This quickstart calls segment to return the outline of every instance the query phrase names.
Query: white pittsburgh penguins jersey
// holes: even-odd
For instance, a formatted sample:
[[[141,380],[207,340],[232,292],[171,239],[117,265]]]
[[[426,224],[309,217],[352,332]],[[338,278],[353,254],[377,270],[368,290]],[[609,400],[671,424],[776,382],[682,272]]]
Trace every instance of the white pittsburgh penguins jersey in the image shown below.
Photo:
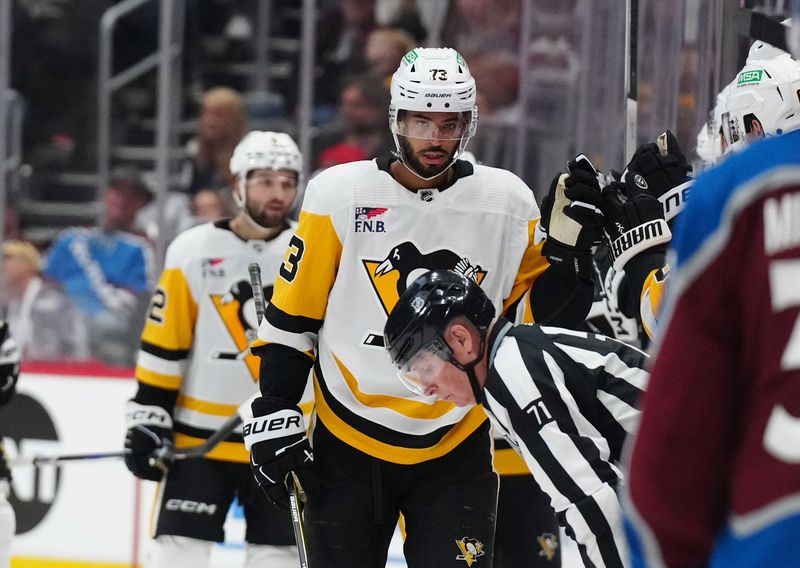
[[[482,407],[460,408],[448,402],[418,397],[400,383],[386,353],[382,333],[387,316],[410,281],[432,268],[451,268],[477,280],[499,310],[519,302],[534,280],[550,265],[541,254],[541,245],[531,244],[540,213],[530,190],[514,173],[459,161],[454,165],[456,181],[445,189],[410,191],[391,177],[388,162],[372,160],[346,164],[325,170],[309,182],[298,226],[276,280],[274,294],[254,347],[271,343],[287,345],[314,358],[315,409],[318,417],[333,434],[352,446],[379,459],[408,465],[443,456],[478,428],[486,418]],[[265,380],[281,381],[281,377],[261,377]]]
[[[178,447],[199,444],[226,421],[247,398],[257,391],[259,359],[250,353],[249,344],[255,337],[257,322],[247,265],[257,261],[262,269],[262,281],[267,301],[271,296],[275,273],[282,260],[292,231],[289,227],[270,240],[242,240],[229,227],[229,221],[219,221],[192,228],[179,235],[168,248],[164,268],[147,315],[135,372],[138,381],[154,387],[179,391],[174,413],[175,442]],[[229,461],[248,462],[249,457],[242,443],[240,431],[212,451],[207,457]]]

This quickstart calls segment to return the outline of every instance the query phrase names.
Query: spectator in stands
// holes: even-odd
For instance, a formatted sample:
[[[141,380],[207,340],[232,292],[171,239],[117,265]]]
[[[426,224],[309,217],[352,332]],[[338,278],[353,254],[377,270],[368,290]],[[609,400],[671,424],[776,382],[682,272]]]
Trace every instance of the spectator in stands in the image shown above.
[[[226,87],[214,87],[205,93],[202,104],[197,135],[189,144],[189,153],[192,157],[185,167],[184,174],[188,181],[188,191],[191,195],[204,188],[229,188],[230,177],[228,166],[233,150],[238,142],[245,134],[247,120],[245,106],[241,96],[233,89]]]
[[[82,360],[88,358],[88,347],[87,330],[83,316],[62,292],[41,278],[41,256],[33,245],[25,241],[10,240],[3,243],[3,271],[4,287],[2,301],[5,319],[14,330],[14,334],[24,360],[50,361],[59,360]]]
[[[499,51],[518,52],[519,36],[521,17],[521,0],[457,0],[451,3],[442,34],[442,42],[446,45],[452,45],[469,61],[471,66],[474,57],[486,52]]]
[[[98,228],[72,228],[65,231],[58,237],[48,252],[43,272],[45,276],[60,284],[88,321],[91,354],[111,364],[132,365],[144,312],[154,280],[154,270],[150,243],[131,232],[136,214],[152,197],[151,192],[138,176],[130,172],[114,177],[102,197],[104,208],[102,222]]]
[[[317,28],[316,65],[314,91],[315,122],[324,123],[334,116],[342,85],[342,78],[365,73],[369,66],[365,55],[367,40],[371,32],[380,27],[376,20],[376,0],[339,0],[322,12]],[[415,5],[404,0],[385,22],[387,27],[398,27],[405,30],[415,37],[426,34]],[[287,100],[297,102],[296,82],[290,82]],[[295,62],[294,76],[298,75],[299,57]]]
[[[395,149],[390,133],[386,109],[389,105],[390,99],[389,92],[382,83],[378,82],[367,76],[360,76],[347,79],[341,93],[336,120],[321,130],[314,144],[319,151],[318,158],[313,162],[318,166],[322,166],[323,153],[328,161],[334,155],[341,157],[347,155],[357,159],[371,159]]]
[[[403,29],[383,27],[373,30],[368,36],[365,49],[365,56],[369,65],[368,73],[381,80],[387,89],[389,89],[392,75],[396,71],[398,61],[418,44],[410,34]]]
[[[225,200],[221,191],[210,189],[202,189],[193,198],[191,206],[192,214],[193,218],[198,222],[211,222],[216,221],[225,217],[231,216],[231,207]]]

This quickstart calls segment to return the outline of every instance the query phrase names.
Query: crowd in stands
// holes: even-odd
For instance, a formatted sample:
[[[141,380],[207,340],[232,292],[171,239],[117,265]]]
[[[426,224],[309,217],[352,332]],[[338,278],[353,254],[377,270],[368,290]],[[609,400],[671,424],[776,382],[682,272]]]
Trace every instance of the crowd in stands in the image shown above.
[[[204,84],[198,93],[191,90],[207,75],[197,70],[197,55],[186,75],[185,106],[197,124],[190,139],[184,141],[187,156],[179,174],[181,190],[170,192],[159,212],[153,199],[153,173],[140,164],[115,164],[123,167],[99,198],[103,212],[96,225],[68,228],[51,240],[27,242],[17,233],[13,204],[6,213],[7,240],[3,247],[2,313],[9,319],[27,360],[89,359],[124,366],[131,366],[154,281],[153,245],[160,232],[171,238],[193,225],[230,216],[233,212],[228,165],[232,151],[255,117],[245,84]],[[314,132],[311,161],[312,173],[339,163],[374,158],[395,148],[388,125],[389,81],[402,55],[417,45],[427,45],[431,8],[413,0],[324,0],[319,3],[314,84]],[[97,26],[101,12],[115,2],[80,2],[80,13],[71,13],[61,2],[20,2],[16,3],[12,86],[27,100],[26,152],[47,154],[61,135],[68,145],[92,137],[95,128],[89,118],[94,82],[82,69],[95,67],[97,46],[83,42],[72,45],[89,63],[83,67],[62,61],[69,91],[67,112],[61,111],[56,90],[42,92],[46,68],[22,74],[25,44],[20,32],[44,35],[52,42],[53,62],[59,47],[72,43],[75,32],[83,39],[96,36],[72,26]],[[458,48],[467,59],[478,84],[480,116],[513,116],[519,83],[518,52],[521,0],[451,0],[439,27],[440,44]],[[196,42],[206,28],[241,39],[254,32],[255,2],[214,1],[208,3],[188,2],[187,42]],[[282,103],[282,118],[291,124],[296,112],[299,49],[291,63],[289,80],[277,86]],[[120,55],[133,59],[133,50],[118,44]],[[140,17],[139,25],[156,24],[152,14]],[[273,1],[273,12],[293,4]],[[45,32],[51,18],[59,25]],[[50,4],[54,11],[35,11]]]

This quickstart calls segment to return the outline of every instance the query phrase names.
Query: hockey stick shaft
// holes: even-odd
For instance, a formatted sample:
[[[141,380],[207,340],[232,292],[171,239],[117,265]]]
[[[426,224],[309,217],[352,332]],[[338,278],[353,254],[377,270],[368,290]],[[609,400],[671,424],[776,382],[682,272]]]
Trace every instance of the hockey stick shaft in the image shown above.
[[[625,81],[626,103],[625,118],[626,122],[625,143],[626,160],[630,158],[636,150],[638,99],[638,8],[639,0],[626,0],[626,34],[625,57]]]
[[[237,412],[233,415],[203,443],[199,445],[165,449],[153,457],[163,460],[167,458],[181,460],[202,457],[206,455],[233,432],[243,421],[243,415],[249,413],[250,405],[258,393],[254,394],[238,407]],[[22,455],[9,459],[8,463],[11,467],[27,465],[39,466],[49,464],[60,464],[68,462],[124,458],[131,452],[123,450],[121,451],[97,452],[48,456],[26,456]]]
[[[299,495],[302,491],[299,481],[293,471],[289,478],[289,495],[290,511],[295,539],[297,546],[299,560],[301,568],[309,568],[308,556],[302,517],[302,510]],[[251,263],[248,267],[258,323],[260,327],[265,311],[265,303],[260,267],[257,263]]]

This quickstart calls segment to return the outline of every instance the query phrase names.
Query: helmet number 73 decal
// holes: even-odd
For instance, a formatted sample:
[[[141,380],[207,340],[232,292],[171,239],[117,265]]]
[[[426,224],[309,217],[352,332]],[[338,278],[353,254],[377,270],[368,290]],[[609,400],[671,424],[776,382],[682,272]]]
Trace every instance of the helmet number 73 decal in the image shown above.
[[[409,284],[424,273],[434,269],[449,269],[464,275],[481,284],[487,273],[481,266],[449,249],[440,249],[423,252],[412,242],[407,241],[393,247],[384,259],[361,260],[379,302],[387,316]],[[383,336],[377,332],[370,332],[364,341],[365,346],[383,347]]]

